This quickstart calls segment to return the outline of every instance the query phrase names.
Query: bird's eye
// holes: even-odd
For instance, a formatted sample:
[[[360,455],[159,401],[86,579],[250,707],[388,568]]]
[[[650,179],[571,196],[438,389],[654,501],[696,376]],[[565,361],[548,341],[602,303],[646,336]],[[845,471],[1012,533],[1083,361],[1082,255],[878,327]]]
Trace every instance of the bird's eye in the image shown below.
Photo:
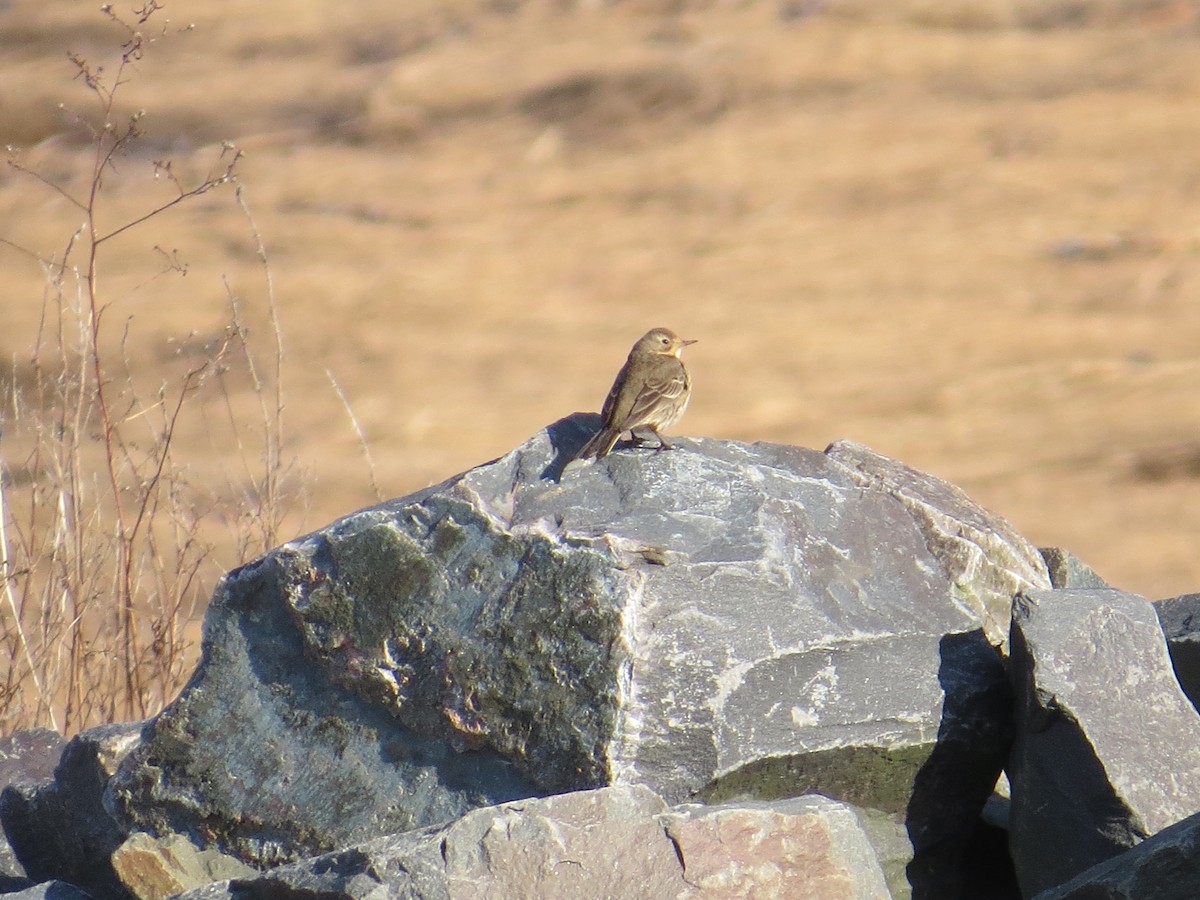
[[[661,343],[665,344],[669,344],[669,339],[664,336],[660,338]]]

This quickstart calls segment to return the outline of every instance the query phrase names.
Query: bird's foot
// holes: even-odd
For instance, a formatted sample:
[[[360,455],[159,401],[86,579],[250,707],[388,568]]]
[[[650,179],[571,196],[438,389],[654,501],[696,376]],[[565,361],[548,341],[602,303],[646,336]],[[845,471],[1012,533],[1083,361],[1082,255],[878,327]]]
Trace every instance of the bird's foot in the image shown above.
[[[631,433],[631,446],[638,449],[649,448],[653,449],[656,453],[665,450],[672,450],[677,448],[665,440],[661,434],[653,431],[647,431],[645,434]]]

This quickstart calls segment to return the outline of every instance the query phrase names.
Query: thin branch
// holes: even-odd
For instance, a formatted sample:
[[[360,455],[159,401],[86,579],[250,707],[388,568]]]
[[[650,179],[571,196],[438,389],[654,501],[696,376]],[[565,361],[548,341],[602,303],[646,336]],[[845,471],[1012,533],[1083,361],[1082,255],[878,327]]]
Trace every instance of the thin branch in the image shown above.
[[[266,550],[275,543],[277,529],[282,517],[280,508],[281,496],[280,476],[283,469],[282,450],[284,428],[283,377],[283,332],[278,316],[273,275],[264,242],[241,185],[235,188],[235,199],[246,218],[256,243],[256,251],[264,272],[267,288],[267,310],[275,340],[274,371],[274,413],[268,413],[261,389],[257,389],[264,426],[267,456],[265,470],[265,503],[269,512],[269,529],[263,536]],[[252,357],[243,340],[246,357],[257,386],[261,383]],[[235,325],[241,327],[237,320],[235,303]]]
[[[119,227],[95,239],[97,246],[159,215],[189,199],[206,193],[217,187],[234,180],[234,168],[241,155],[239,150],[234,160],[229,163],[225,173],[218,177],[206,179],[202,184],[185,192]]]
[[[53,268],[61,268],[60,264],[56,263],[52,260],[44,257],[37,253],[19,245],[5,238],[0,237],[0,244],[7,246],[46,267]]]
[[[13,590],[13,582],[17,573],[13,570],[9,555],[9,542],[6,524],[8,516],[5,505],[6,493],[4,482],[0,479],[0,576],[3,580],[5,599],[13,618],[13,625],[41,707],[47,709],[53,729],[58,730],[58,722],[50,699],[47,695],[31,651]]]
[[[370,449],[369,444],[358,420],[343,390],[330,370],[326,369],[326,373],[331,383],[350,419],[352,425],[362,448],[368,467],[372,488],[377,500],[382,502],[384,498],[379,488],[376,477],[376,467]]]
[[[42,174],[26,167],[10,157],[7,161],[8,165],[16,171],[35,179],[61,196],[82,212],[87,212],[87,205],[79,200],[62,187]]]

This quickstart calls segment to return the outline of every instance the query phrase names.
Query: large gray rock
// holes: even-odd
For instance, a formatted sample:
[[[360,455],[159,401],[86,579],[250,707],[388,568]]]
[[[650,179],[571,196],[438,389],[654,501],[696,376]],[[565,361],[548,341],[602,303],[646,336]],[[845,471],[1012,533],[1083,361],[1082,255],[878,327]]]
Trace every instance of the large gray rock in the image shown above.
[[[213,885],[182,895],[187,900],[269,900],[289,896],[321,897],[325,900],[362,900],[379,897],[419,897],[428,900],[485,897],[553,900],[775,897],[797,900],[884,900],[890,898],[877,857],[854,809],[818,795],[782,801],[669,810],[661,798],[645,787],[621,786],[517,802],[473,811],[452,824],[376,840],[363,845],[276,869],[255,879]]]
[[[1037,895],[1033,900],[1194,900],[1200,896],[1200,813],[1177,823],[1152,836],[1126,852],[1086,870],[1067,882]]]
[[[19,731],[0,739],[0,792],[10,784],[26,785],[25,791],[52,781],[55,767],[62,754],[66,741],[59,733],[49,729],[39,728]],[[29,884],[24,868],[17,859],[0,827],[0,892],[16,890]]]
[[[1167,642],[1172,664],[1181,687],[1194,706],[1200,709],[1200,594],[1188,594],[1177,597],[1158,601],[1154,605]]]
[[[956,601],[968,607],[982,625],[985,634],[991,643],[1000,646],[1007,642],[1012,596],[1026,588],[1051,586],[1045,559],[1010,523],[973,502],[960,488],[850,441],[838,441],[826,448],[825,454],[847,468],[865,485],[899,501],[920,531],[924,541],[953,590]]]
[[[1012,793],[1010,840],[1018,877],[1024,894],[1030,896],[1067,880],[1200,809],[1200,718],[1177,685],[1154,608],[1140,597],[1111,590],[1064,590],[1023,592],[1014,605],[1011,668],[1017,695],[1017,734],[1008,771]]]
[[[104,790],[117,766],[139,739],[141,722],[103,726],[80,733],[68,743],[55,770],[54,781],[40,786],[9,784],[0,795],[0,820],[16,855],[29,877],[38,882],[57,880],[80,887],[97,900],[124,900],[126,893],[111,867],[110,856],[127,835],[103,805]]]
[[[917,848],[954,842],[943,824],[973,817],[992,787],[1007,743],[1008,688],[994,648],[1014,590],[1049,585],[1037,549],[951,486],[847,442],[823,453],[780,445],[684,440],[675,452],[619,450],[600,462],[564,465],[594,426],[596,417],[575,415],[502,458],[417,494],[357,513],[229,574],[218,589],[206,619],[202,663],[184,693],[157,719],[112,784],[110,799],[127,828],[215,843],[256,864],[273,864],[393,832],[451,820],[472,808],[513,798],[623,783],[647,784],[670,801],[784,797],[814,792],[907,817]]]

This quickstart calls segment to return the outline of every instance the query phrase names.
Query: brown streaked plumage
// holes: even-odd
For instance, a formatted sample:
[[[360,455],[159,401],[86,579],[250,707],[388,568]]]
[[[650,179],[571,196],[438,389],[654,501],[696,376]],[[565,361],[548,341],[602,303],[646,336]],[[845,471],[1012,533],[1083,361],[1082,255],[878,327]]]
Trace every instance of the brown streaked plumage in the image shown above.
[[[673,449],[659,431],[675,423],[683,414],[690,398],[690,379],[681,359],[682,348],[697,341],[682,339],[669,329],[656,327],[642,337],[633,347],[603,404],[601,429],[579,451],[578,458],[602,458],[608,454],[623,433],[628,432],[637,443],[644,443],[638,432],[652,432],[659,442],[658,450]]]

